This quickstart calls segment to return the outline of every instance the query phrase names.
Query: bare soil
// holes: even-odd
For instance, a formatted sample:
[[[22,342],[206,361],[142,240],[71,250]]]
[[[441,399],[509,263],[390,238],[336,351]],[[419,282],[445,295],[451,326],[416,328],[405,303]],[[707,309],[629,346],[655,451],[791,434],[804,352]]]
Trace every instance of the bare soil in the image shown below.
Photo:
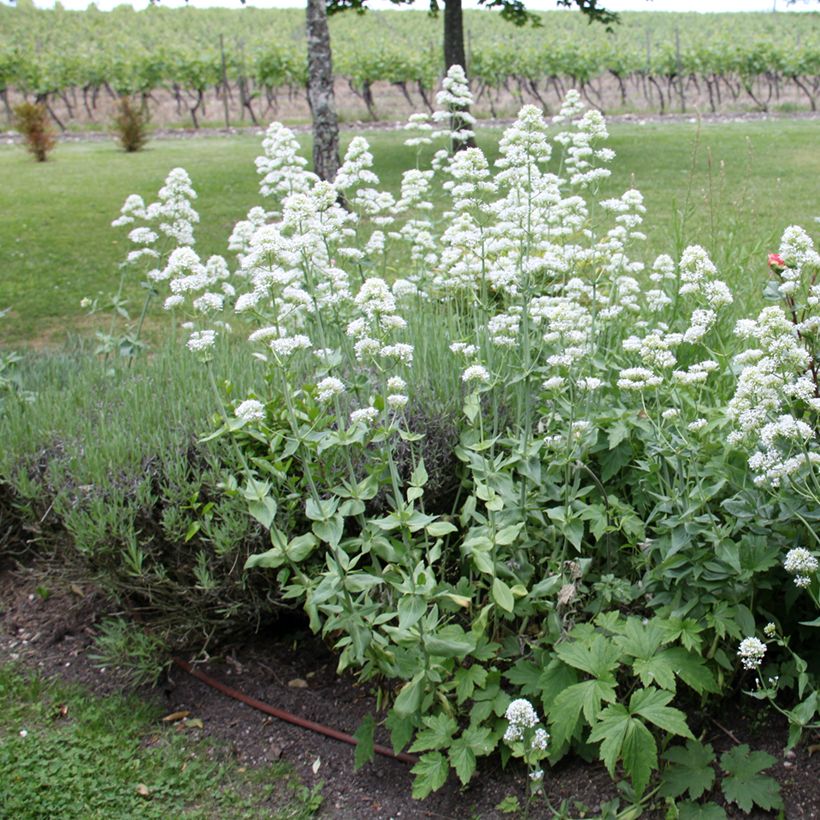
[[[654,84],[638,74],[625,81],[626,100],[614,75],[607,74],[594,79],[583,91],[587,103],[606,113],[608,117],[692,117],[699,113],[705,117],[732,117],[750,114],[769,116],[810,114],[807,96],[791,81],[778,83],[777,94],[770,97],[768,85],[760,81],[753,87],[754,99],[731,77],[717,83],[721,90],[719,98],[714,91],[710,102],[705,83],[694,78],[684,79],[682,103],[679,84],[662,79]],[[196,130],[191,111],[197,101],[186,92],[157,89],[146,99],[151,124],[163,135],[168,131],[204,131],[263,126],[274,120],[297,126],[310,124],[310,112],[303,88],[293,87],[274,90],[257,89],[252,103],[253,115],[241,105],[238,90],[233,88],[228,95],[227,119],[221,88],[210,89],[204,95],[202,104],[196,111]],[[336,103],[341,125],[361,130],[367,126],[384,127],[385,123],[406,122],[409,113],[430,110],[419,92],[409,84],[406,95],[399,85],[380,80],[371,86],[373,106],[367,107],[363,94],[343,77],[335,80]],[[510,80],[496,89],[475,84],[473,113],[481,120],[502,122],[514,118],[521,106],[528,103],[541,106],[547,114],[556,113],[572,81],[558,79],[534,85]],[[70,89],[64,94],[50,97],[48,104],[54,123],[67,134],[90,132],[109,133],[116,109],[116,96],[103,88],[93,101],[88,93],[84,102],[80,89]],[[12,107],[23,98],[13,91],[9,96]],[[12,125],[6,114],[6,127]],[[665,100],[661,108],[660,93]]]
[[[453,779],[423,803],[412,799],[409,765],[382,757],[355,772],[352,747],[272,718],[214,690],[174,666],[167,679],[158,687],[139,690],[140,695],[159,704],[168,713],[185,709],[204,723],[200,735],[228,744],[239,764],[252,767],[282,759],[291,763],[307,786],[323,782],[323,817],[351,820],[393,818],[501,818],[495,807],[505,796],[516,794],[523,800],[527,783],[524,771],[513,765],[503,772],[495,759],[483,760],[479,776],[464,790]],[[44,674],[84,685],[93,695],[104,696],[123,690],[123,679],[113,670],[96,668],[89,657],[97,625],[107,610],[103,597],[86,584],[73,583],[50,567],[23,568],[0,566],[0,664],[12,661]],[[336,675],[334,657],[298,623],[284,624],[225,648],[197,666],[214,678],[278,708],[352,734],[368,712],[376,712],[375,692],[346,675]],[[820,815],[820,753],[811,754],[813,739],[785,757],[786,723],[762,708],[756,711],[747,697],[740,703],[726,703],[719,720],[693,715],[693,724],[700,722],[703,735],[719,753],[741,742],[769,751],[778,761],[770,772],[781,784],[786,807],[785,817],[794,820],[816,820]],[[602,766],[573,758],[548,772],[547,790],[553,806],[565,799],[583,802],[587,817],[618,793]],[[665,817],[659,805],[643,816]],[[535,809],[533,817],[549,817],[547,810]],[[727,806],[728,817],[746,817]],[[763,812],[751,817],[769,817]]]

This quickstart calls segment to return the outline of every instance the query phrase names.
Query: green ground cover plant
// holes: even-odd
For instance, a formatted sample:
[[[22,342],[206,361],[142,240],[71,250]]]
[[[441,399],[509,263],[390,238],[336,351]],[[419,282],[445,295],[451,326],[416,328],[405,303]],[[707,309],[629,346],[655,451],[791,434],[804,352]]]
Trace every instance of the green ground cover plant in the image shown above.
[[[56,356],[25,355],[15,366],[20,385],[4,396],[0,421],[4,435],[0,469],[8,496],[9,518],[36,524],[31,547],[54,553],[69,566],[95,580],[112,598],[128,608],[153,615],[152,631],[175,646],[204,645],[214,634],[252,629],[283,605],[277,591],[260,578],[258,583],[241,571],[243,562],[262,542],[262,532],[247,515],[241,502],[222,493],[223,472],[234,456],[220,442],[200,443],[199,438],[210,427],[215,408],[194,363],[180,358],[173,346],[154,351],[151,357],[120,367],[105,366],[90,346]],[[251,357],[240,348],[225,354],[234,371],[237,388],[244,391],[250,384]]]
[[[207,754],[212,741],[192,740],[183,733],[161,723],[162,712],[138,698],[113,695],[101,700],[78,687],[34,677],[8,664],[0,668],[0,816],[12,818],[59,817],[66,818],[165,817],[214,817],[214,813],[236,817],[256,817],[265,803],[265,816],[303,820],[314,815],[321,802],[320,793],[307,790],[286,766],[278,763],[259,771],[241,772],[227,753]],[[275,809],[268,802],[275,793]]]

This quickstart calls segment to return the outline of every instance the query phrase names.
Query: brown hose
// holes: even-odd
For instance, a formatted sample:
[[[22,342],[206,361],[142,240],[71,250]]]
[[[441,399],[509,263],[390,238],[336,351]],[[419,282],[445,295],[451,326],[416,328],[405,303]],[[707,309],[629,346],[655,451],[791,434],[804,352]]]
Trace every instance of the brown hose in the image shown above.
[[[173,658],[173,663],[194,677],[216,690],[249,706],[279,719],[297,726],[308,729],[326,736],[356,746],[359,741],[353,736],[315,722],[301,718],[288,712],[269,705],[257,699],[250,697],[235,689],[212,678],[179,658]],[[404,753],[395,753],[389,748],[375,743],[373,748],[375,753],[410,764],[418,763],[418,758],[412,755]]]

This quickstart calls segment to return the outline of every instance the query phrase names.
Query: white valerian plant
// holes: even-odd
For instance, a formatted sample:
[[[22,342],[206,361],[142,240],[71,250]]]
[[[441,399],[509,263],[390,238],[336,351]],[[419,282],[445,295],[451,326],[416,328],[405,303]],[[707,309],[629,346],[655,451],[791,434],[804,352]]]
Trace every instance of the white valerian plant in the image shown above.
[[[303,603],[312,628],[334,642],[341,668],[398,681],[389,724],[398,747],[420,729],[421,780],[434,785],[450,760],[464,783],[473,775],[477,758],[504,741],[531,764],[532,783],[540,785],[549,729],[566,749],[585,720],[600,738],[603,703],[582,711],[569,729],[549,706],[543,727],[521,700],[505,717],[504,664],[532,686],[533,656],[541,663],[556,646],[569,646],[570,619],[592,611],[605,620],[581,635],[615,634],[612,664],[599,675],[608,698],[626,667],[628,639],[615,628],[621,610],[601,611],[614,600],[647,613],[645,645],[685,662],[700,664],[701,623],[716,623],[708,604],[746,586],[725,582],[755,561],[773,573],[779,562],[745,539],[743,519],[728,512],[770,493],[791,493],[818,509],[818,288],[812,242],[796,228],[783,237],[776,305],[737,326],[755,347],[738,355],[725,330],[736,317],[732,292],[703,246],[644,259],[646,204],[637,189],[602,197],[598,186],[611,175],[606,123],[572,91],[551,123],[535,106],[525,106],[502,136],[495,161],[477,147],[449,150],[472,134],[467,80],[456,66],[449,74],[432,118],[411,117],[417,166],[404,172],[398,192],[384,191],[366,138],[353,138],[335,182],[320,181],[307,171],[293,134],[280,124],[268,129],[258,165],[265,204],[251,209],[229,237],[230,258],[200,259],[188,237],[190,195],[180,173],[166,186],[179,214],[131,227],[137,262],[153,265],[152,285],[166,287],[165,304],[190,321],[187,346],[206,363],[221,400],[211,361],[233,325],[259,362],[260,381],[223,411],[221,434],[232,436],[244,469],[227,488],[246,497],[249,511],[269,533],[271,548],[249,558],[248,569],[271,569],[284,597]],[[792,552],[784,559],[800,596],[817,596],[814,553]],[[755,480],[729,491],[736,469],[725,471],[727,427],[733,447],[745,448]],[[663,699],[672,679],[645,673],[632,700]],[[741,646],[740,661],[749,669],[760,667],[767,645],[751,635]],[[574,682],[595,665],[569,651],[559,672]],[[145,217],[151,208],[129,197],[122,219]],[[795,504],[793,517],[812,538],[811,512]],[[439,742],[448,732],[460,755],[445,759]],[[455,716],[470,709],[470,728],[457,738]],[[620,751],[608,744],[606,764],[614,772]],[[742,612],[749,599],[736,598],[725,612]],[[568,565],[579,567],[570,585],[560,583]],[[152,256],[163,236],[174,246]],[[715,629],[713,649],[727,639]],[[632,779],[646,787],[645,771]]]

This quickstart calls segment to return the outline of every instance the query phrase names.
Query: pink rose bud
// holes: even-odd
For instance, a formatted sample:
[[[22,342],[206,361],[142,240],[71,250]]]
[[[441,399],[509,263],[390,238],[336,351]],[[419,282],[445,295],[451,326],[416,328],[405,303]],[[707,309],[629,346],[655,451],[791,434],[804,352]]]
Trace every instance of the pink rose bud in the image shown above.
[[[775,272],[779,272],[785,269],[786,265],[782,257],[778,254],[773,253],[768,255],[768,264],[771,269]]]

